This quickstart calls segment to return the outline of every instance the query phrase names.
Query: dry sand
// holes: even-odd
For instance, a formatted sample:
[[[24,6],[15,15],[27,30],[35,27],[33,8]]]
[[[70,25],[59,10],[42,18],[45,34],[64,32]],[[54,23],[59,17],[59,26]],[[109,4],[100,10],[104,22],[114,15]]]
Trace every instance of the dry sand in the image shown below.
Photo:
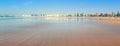
[[[102,24],[106,24],[111,25],[120,26],[120,18],[118,17],[94,17],[94,19],[103,20],[109,20],[107,21],[101,22],[97,22],[95,23]]]

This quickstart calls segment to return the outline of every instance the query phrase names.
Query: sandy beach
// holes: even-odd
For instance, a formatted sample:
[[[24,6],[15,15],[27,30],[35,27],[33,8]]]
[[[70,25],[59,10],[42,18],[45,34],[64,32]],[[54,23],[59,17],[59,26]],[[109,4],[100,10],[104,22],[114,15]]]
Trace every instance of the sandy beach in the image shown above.
[[[16,23],[11,26],[12,25],[6,25],[5,27],[1,26],[0,27],[0,46],[120,46],[120,18],[102,18],[104,17],[98,18],[99,17],[95,18],[70,18],[60,19],[62,18],[58,19],[53,19],[49,18],[41,20],[40,18],[39,20],[41,21],[34,21],[37,20],[39,19],[34,19],[28,21],[28,20],[24,19],[24,21],[19,19],[20,20],[2,20],[2,22],[8,23],[8,21],[10,21],[12,23],[11,21],[15,21],[13,22]],[[22,23],[17,23],[20,21]],[[17,24],[16,25],[16,26],[13,25]],[[26,22],[27,20],[28,22]]]

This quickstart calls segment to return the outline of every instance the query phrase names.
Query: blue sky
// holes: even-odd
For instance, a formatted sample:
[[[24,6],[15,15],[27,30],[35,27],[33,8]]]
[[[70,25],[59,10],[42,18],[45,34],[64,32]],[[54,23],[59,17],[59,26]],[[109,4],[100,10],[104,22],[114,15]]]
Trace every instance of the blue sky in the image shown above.
[[[75,12],[84,13],[82,12],[87,13],[97,13],[95,12],[100,13],[108,13],[113,11],[114,12],[120,11],[120,0],[0,0],[0,13],[5,14],[39,14],[43,13],[52,14],[58,14],[73,13],[77,13]]]

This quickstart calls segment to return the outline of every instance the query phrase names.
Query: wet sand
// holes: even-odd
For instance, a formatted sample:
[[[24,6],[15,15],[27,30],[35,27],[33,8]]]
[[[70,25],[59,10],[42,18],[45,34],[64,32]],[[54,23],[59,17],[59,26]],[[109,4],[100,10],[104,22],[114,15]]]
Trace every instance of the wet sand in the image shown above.
[[[43,23],[26,26],[15,27],[19,29],[14,30],[10,29],[11,30],[7,30],[1,31],[0,36],[0,46],[120,46],[120,23],[117,23],[117,25],[113,25],[116,24],[115,22],[111,20],[111,21],[103,21],[99,20],[101,21],[90,21],[82,23],[69,23],[71,22],[67,23]],[[109,22],[110,22],[110,24],[108,24]],[[112,25],[111,22],[112,22],[113,22]],[[118,20],[117,22],[119,22]]]

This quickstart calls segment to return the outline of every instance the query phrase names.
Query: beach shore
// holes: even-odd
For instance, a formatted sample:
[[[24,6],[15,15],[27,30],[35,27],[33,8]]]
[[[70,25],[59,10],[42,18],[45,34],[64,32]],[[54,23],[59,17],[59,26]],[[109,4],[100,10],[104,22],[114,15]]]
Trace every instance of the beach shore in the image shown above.
[[[100,18],[96,17],[92,18],[91,17],[87,20],[91,20],[89,21],[84,21],[84,23],[79,23],[82,21],[74,23],[72,23],[68,21],[72,21],[71,20],[67,20],[69,23],[46,23],[48,22],[33,24],[34,25],[21,26],[13,27],[13,29],[5,30],[0,30],[0,46],[120,46],[120,30],[119,26],[120,28],[119,18],[114,18],[102,17],[98,17]],[[54,19],[51,20],[50,18],[48,19],[47,17],[48,21],[54,21]],[[60,17],[59,19],[61,19]],[[12,29],[12,26],[11,27]]]

